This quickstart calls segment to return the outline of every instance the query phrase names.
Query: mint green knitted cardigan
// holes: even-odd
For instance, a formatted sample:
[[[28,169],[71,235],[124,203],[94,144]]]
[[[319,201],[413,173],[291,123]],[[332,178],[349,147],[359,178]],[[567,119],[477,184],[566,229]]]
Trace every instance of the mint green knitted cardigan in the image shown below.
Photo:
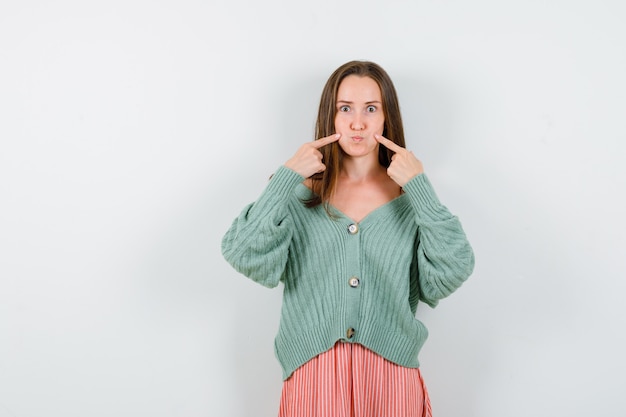
[[[275,353],[286,379],[300,366],[315,356],[329,349],[339,340],[361,344],[387,359],[402,366],[415,368],[419,366],[418,354],[428,335],[427,328],[415,317],[417,305],[420,300],[433,307],[460,286],[471,274],[474,264],[474,255],[459,221],[439,201],[425,174],[418,175],[404,186],[402,195],[373,211],[358,224],[333,207],[334,219],[320,206],[306,208],[301,200],[311,197],[311,190],[302,184],[304,177],[283,166],[276,171],[258,200],[244,208],[222,239],[222,255],[238,272],[267,287],[276,287],[281,281],[284,285],[282,310],[279,329],[275,339]]]

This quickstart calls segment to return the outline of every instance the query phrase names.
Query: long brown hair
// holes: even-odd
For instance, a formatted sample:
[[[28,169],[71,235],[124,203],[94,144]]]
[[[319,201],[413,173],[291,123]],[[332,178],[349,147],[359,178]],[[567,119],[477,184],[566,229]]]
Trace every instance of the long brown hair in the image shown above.
[[[315,129],[315,139],[319,139],[335,133],[335,119],[337,112],[337,92],[343,79],[350,75],[372,78],[377,83],[381,91],[384,120],[383,136],[394,142],[400,146],[405,148],[405,141],[403,127],[397,94],[394,85],[385,70],[375,63],[367,61],[350,61],[337,68],[328,79],[322,92]],[[313,207],[323,203],[328,212],[328,204],[337,183],[342,156],[342,152],[337,141],[320,149],[323,156],[323,162],[326,166],[326,170],[311,177],[312,190],[314,193],[311,199],[305,201],[306,207]],[[379,146],[379,163],[385,167],[389,166],[393,152],[383,146]]]

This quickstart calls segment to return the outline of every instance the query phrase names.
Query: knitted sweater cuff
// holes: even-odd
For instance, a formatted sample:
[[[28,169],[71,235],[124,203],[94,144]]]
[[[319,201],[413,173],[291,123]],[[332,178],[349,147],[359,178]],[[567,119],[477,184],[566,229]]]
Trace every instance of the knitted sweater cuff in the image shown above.
[[[450,217],[448,210],[440,202],[430,182],[425,173],[422,173],[411,179],[403,188],[408,195],[417,217],[418,223],[424,223],[442,220]]]
[[[303,182],[304,177],[289,168],[288,168],[283,165],[278,168],[276,172],[272,175],[266,188],[265,192],[272,195],[286,197],[290,196],[295,186]]]
[[[272,212],[275,213],[280,212],[291,196],[295,187],[305,179],[302,176],[293,170],[281,165],[271,177],[261,196],[257,201],[253,210],[258,210],[258,214],[266,215]]]
[[[283,211],[296,186],[303,181],[303,177],[291,169],[281,166],[271,177],[266,187],[257,201],[251,207],[249,215],[253,213],[255,217],[271,216],[272,218],[281,217],[284,213]]]

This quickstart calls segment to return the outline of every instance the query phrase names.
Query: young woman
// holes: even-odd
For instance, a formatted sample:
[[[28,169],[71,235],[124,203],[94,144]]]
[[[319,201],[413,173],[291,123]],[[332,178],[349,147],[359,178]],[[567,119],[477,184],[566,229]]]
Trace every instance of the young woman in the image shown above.
[[[419,369],[418,354],[428,334],[424,325],[414,317],[419,300],[433,307],[461,285],[473,271],[474,256],[460,223],[439,201],[417,158],[405,148],[403,128],[396,91],[387,73],[374,62],[353,61],[340,66],[328,79],[321,96],[314,141],[303,144],[292,158],[276,171],[258,200],[246,207],[223,237],[222,254],[236,270],[267,287],[284,283],[283,302],[279,329],[275,341],[275,353],[282,367],[284,380],[279,415],[283,417],[412,417],[430,416],[430,403]]]

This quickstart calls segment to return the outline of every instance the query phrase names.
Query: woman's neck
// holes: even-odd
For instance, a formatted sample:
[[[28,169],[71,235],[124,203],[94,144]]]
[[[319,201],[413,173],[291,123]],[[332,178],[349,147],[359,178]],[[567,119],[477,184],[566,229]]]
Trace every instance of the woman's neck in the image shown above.
[[[386,170],[379,163],[378,159],[370,156],[364,157],[348,157],[344,155],[341,168],[340,175],[350,179],[350,181],[367,181],[373,177],[377,177]]]

